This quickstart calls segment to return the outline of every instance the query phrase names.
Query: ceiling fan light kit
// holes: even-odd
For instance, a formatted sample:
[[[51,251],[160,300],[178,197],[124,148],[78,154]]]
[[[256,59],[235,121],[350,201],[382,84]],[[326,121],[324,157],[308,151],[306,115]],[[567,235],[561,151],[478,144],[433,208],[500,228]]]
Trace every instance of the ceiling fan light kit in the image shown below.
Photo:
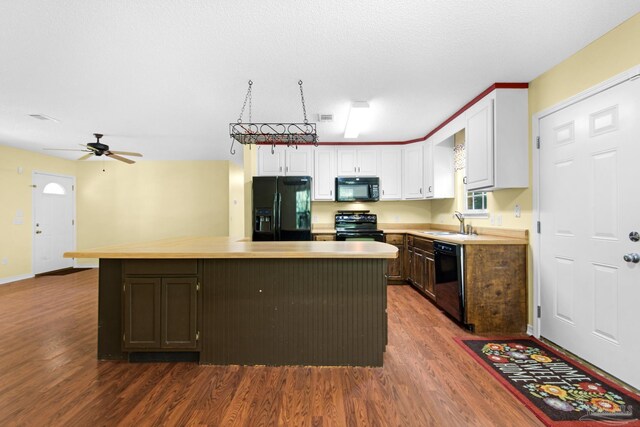
[[[243,145],[272,145],[272,151],[273,153],[276,145],[285,145],[289,146],[308,145],[312,144],[317,147],[318,143],[318,139],[315,123],[309,123],[307,117],[302,80],[298,81],[304,118],[304,123],[256,123],[252,122],[251,110],[252,106],[252,88],[253,82],[249,80],[248,87],[244,102],[239,117],[236,122],[229,123],[229,131],[232,141],[230,151],[231,155],[235,154],[234,143],[237,142]],[[248,102],[249,105],[248,122],[243,122],[243,115]]]

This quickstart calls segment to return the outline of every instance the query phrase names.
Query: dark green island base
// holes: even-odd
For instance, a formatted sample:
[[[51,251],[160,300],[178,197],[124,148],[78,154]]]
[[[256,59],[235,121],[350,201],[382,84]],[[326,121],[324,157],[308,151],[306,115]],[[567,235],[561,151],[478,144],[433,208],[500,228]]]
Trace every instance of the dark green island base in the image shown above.
[[[200,364],[239,365],[382,366],[387,337],[386,290],[386,258],[312,258],[146,259],[100,259],[99,285],[98,356],[99,360],[135,360],[135,355],[167,357],[191,354]]]

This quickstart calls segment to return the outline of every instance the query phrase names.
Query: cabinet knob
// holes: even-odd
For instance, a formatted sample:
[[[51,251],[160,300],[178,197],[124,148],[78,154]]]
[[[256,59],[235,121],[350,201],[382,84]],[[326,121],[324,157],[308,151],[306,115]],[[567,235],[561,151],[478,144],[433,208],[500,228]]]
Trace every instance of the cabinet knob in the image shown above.
[[[423,194],[423,191],[421,187],[419,190],[420,194]]]

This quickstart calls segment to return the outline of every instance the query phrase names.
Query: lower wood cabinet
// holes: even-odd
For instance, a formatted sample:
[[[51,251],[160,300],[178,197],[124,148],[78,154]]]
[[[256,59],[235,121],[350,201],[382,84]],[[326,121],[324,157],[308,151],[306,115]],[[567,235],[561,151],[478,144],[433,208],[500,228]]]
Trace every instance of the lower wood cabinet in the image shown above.
[[[398,250],[398,254],[397,258],[388,261],[387,274],[387,278],[389,282],[401,282],[405,280],[404,266],[405,236],[402,234],[385,234],[385,242],[395,246]]]
[[[197,277],[126,277],[123,286],[123,350],[169,350],[184,349],[194,350],[198,348],[199,333],[198,328],[198,321],[200,285]]]
[[[435,265],[433,255],[433,240],[412,236],[407,237],[407,260],[408,268],[407,281],[431,299],[435,298],[434,292],[435,278]]]

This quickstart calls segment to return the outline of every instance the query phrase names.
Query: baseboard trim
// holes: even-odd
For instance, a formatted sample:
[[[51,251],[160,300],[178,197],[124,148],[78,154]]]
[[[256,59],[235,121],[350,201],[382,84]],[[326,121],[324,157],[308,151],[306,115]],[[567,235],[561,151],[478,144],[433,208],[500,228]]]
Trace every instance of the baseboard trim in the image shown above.
[[[533,326],[534,325],[528,324],[527,323],[527,328],[526,333],[527,335],[532,336],[534,335]]]
[[[34,274],[30,273],[29,274],[25,274],[8,277],[2,278],[0,278],[0,285],[8,284],[13,282],[27,279],[35,277],[34,276]]]

